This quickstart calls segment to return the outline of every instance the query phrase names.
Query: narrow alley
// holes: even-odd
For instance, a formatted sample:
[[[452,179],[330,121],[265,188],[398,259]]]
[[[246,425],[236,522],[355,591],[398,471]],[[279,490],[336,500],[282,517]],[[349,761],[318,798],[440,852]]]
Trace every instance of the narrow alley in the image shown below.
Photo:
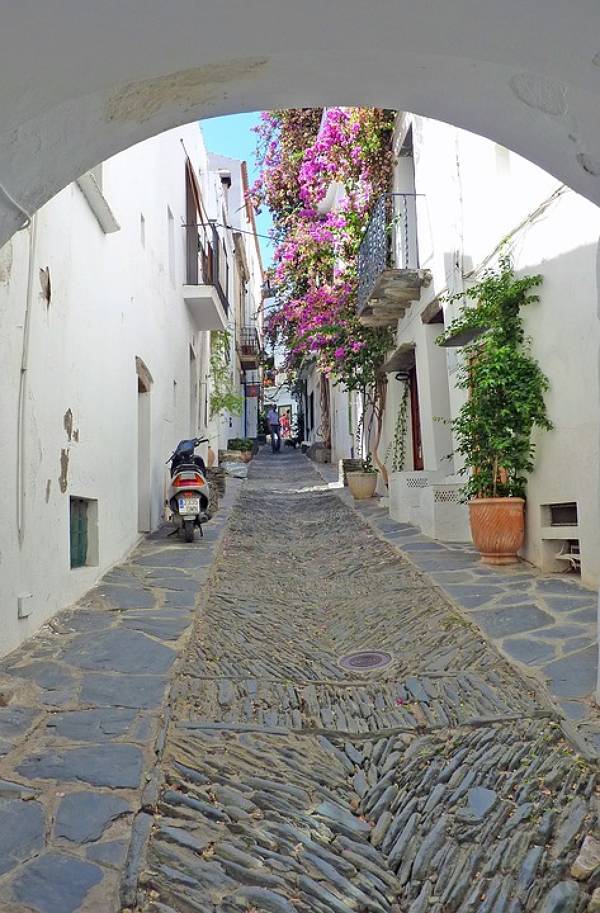
[[[257,460],[231,520],[207,602],[178,670],[171,706],[172,718],[163,759],[164,787],[152,816],[144,816],[151,836],[147,858],[141,864],[138,900],[144,913],[207,913],[232,911],[380,911],[501,913],[521,910],[550,912],[587,910],[599,873],[582,886],[576,879],[590,875],[571,867],[586,836],[597,832],[595,772],[564,740],[553,712],[463,617],[459,616],[410,564],[384,543],[328,490],[303,456],[289,453]]]

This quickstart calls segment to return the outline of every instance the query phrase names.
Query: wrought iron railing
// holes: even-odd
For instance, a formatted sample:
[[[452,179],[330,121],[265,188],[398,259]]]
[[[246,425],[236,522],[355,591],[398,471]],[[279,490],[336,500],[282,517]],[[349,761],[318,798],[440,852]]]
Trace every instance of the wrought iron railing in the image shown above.
[[[241,356],[247,358],[258,358],[260,351],[260,340],[256,328],[252,326],[242,326],[239,331],[239,351]]]
[[[214,286],[225,313],[229,312],[228,286],[229,282],[229,267],[226,254],[217,229],[214,224],[209,224],[206,228],[206,234],[199,234],[195,225],[187,226],[188,231],[192,233],[188,245],[187,268],[187,284],[192,285],[205,284]]]
[[[419,195],[404,193],[388,193],[381,196],[374,205],[368,225],[359,249],[358,260],[358,276],[359,280],[357,305],[359,313],[364,309],[382,272],[387,269],[419,269],[417,238],[416,206]]]

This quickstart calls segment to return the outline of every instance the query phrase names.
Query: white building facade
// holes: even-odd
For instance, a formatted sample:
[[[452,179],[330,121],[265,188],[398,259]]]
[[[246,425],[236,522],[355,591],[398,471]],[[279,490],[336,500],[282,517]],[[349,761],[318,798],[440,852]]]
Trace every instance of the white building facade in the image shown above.
[[[218,447],[221,419],[211,414],[210,333],[229,329],[235,341],[235,293],[240,282],[236,264],[236,238],[220,216],[226,204],[221,178],[211,170],[198,124],[165,133],[118,155],[60,192],[0,252],[0,346],[4,377],[0,389],[2,472],[0,492],[4,520],[0,534],[2,589],[0,655],[12,650],[61,608],[75,601],[146,532],[157,527],[164,518],[168,459],[179,439],[207,435]],[[243,254],[254,269],[253,289],[260,286],[261,265],[252,237]]]
[[[517,274],[541,274],[540,301],[523,310],[526,332],[531,337],[533,353],[551,384],[545,399],[554,430],[537,434],[535,469],[528,480],[524,558],[546,571],[566,571],[572,564],[559,555],[579,550],[581,558],[572,563],[587,585],[600,583],[599,452],[600,434],[598,361],[600,340],[598,277],[599,269],[600,209],[526,160],[486,139],[430,119],[404,114],[397,116],[391,192],[371,221],[380,217],[386,246],[391,224],[391,250],[386,247],[386,264],[375,264],[372,282],[381,283],[391,271],[403,289],[394,302],[374,293],[361,303],[365,321],[390,326],[395,330],[396,346],[384,366],[388,379],[384,434],[379,449],[390,475],[389,497],[391,514],[398,520],[412,522],[434,538],[469,541],[467,506],[460,503],[459,457],[454,454],[449,422],[457,415],[465,395],[455,385],[461,350],[440,348],[435,340],[456,315],[457,306],[444,300],[477,280],[486,267],[496,267],[502,248],[510,254]],[[346,396],[333,387],[332,459],[351,456],[352,407]],[[394,459],[399,425],[404,428],[402,467]]]

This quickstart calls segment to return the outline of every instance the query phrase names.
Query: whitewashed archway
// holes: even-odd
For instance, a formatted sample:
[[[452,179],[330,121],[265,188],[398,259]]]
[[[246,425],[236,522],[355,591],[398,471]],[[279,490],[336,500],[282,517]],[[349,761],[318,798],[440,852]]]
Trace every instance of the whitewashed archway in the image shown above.
[[[332,104],[382,105],[416,111],[488,136],[526,156],[596,202],[600,202],[600,5],[588,0],[426,0],[220,0],[219,4],[200,0],[126,0],[49,0],[4,4],[0,34],[0,239],[5,241],[25,218],[67,183],[104,158],[169,127],[212,115],[274,107]]]

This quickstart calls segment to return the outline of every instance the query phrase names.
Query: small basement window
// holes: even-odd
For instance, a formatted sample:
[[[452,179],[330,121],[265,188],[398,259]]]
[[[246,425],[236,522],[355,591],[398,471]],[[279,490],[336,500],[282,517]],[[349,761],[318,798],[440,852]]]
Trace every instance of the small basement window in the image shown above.
[[[578,508],[576,502],[563,502],[561,503],[548,504],[542,506],[542,525],[546,527],[578,527]]]
[[[97,500],[70,497],[70,565],[72,569],[98,565],[98,521]]]

